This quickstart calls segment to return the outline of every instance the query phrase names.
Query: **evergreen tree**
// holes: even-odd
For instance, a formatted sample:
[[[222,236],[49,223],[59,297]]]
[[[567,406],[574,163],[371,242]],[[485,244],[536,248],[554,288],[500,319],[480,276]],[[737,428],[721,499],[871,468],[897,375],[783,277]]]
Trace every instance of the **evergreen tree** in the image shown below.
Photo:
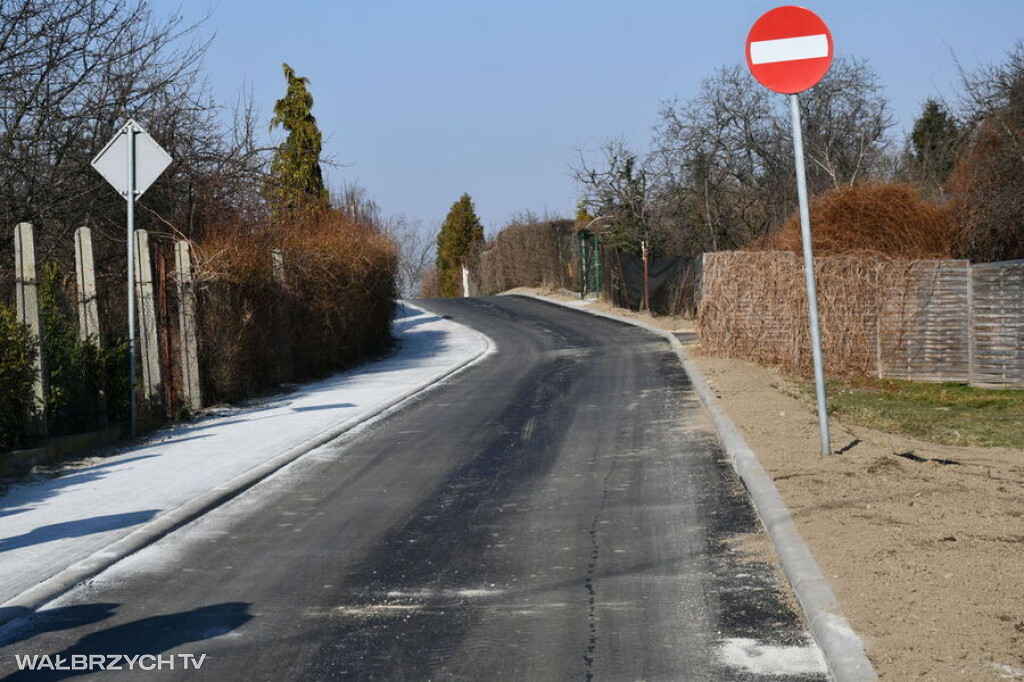
[[[923,106],[921,115],[916,119],[910,138],[911,169],[915,178],[927,187],[937,189],[944,185],[955,164],[957,143],[960,131],[956,120],[941,103],[933,99],[928,99]]]
[[[271,129],[281,126],[287,133],[287,137],[275,152],[270,169],[271,175],[270,198],[275,211],[283,212],[299,209],[326,209],[329,205],[329,196],[324,184],[320,162],[322,146],[322,136],[312,112],[313,98],[307,87],[309,80],[296,75],[294,70],[287,64],[282,64],[287,83],[287,91],[284,97],[275,103]]]
[[[437,239],[437,255],[436,264],[442,295],[446,297],[456,297],[461,295],[461,268],[467,262],[475,247],[483,242],[484,237],[482,224],[476,214],[471,197],[464,193],[452,206],[442,226]]]

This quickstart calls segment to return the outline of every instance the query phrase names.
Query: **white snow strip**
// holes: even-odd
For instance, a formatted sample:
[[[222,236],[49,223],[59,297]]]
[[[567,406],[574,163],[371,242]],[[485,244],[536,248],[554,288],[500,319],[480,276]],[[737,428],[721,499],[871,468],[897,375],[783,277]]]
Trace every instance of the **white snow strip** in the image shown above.
[[[1024,679],[1024,668],[1018,668],[1011,666],[990,661],[985,664],[998,673],[1001,679],[1018,680]]]
[[[826,673],[826,668],[821,653],[817,646],[810,644],[802,646],[776,646],[761,643],[754,639],[732,638],[724,641],[719,645],[718,654],[721,660],[728,666],[751,674],[772,676],[809,675]]]
[[[750,55],[751,63],[755,65],[788,61],[828,57],[828,42],[826,34],[818,34],[782,39],[752,42],[750,46]]]
[[[489,346],[486,337],[457,323],[405,306],[392,326],[402,345],[394,355],[251,405],[218,410],[216,415],[157,431],[143,444],[126,448],[114,456],[97,458],[67,470],[56,477],[12,485],[0,499],[0,604],[5,602],[129,534],[139,526],[202,495],[345,422],[367,413],[475,356]]]

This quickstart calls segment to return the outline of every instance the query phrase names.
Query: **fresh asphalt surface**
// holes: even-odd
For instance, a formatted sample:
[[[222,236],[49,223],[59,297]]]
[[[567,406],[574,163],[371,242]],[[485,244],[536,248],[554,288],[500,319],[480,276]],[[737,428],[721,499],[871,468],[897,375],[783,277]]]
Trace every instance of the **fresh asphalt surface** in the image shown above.
[[[13,654],[187,654],[208,656],[200,669],[152,671],[92,673],[104,679],[303,680],[819,680],[823,675],[761,677],[723,661],[720,643],[740,637],[780,646],[806,644],[806,629],[772,566],[745,558],[730,541],[761,529],[673,352],[664,340],[640,329],[528,299],[504,297],[423,302],[421,306],[479,330],[495,340],[498,352],[371,426],[336,441],[18,624],[0,640],[0,674],[11,680],[64,679],[82,672],[17,672]]]

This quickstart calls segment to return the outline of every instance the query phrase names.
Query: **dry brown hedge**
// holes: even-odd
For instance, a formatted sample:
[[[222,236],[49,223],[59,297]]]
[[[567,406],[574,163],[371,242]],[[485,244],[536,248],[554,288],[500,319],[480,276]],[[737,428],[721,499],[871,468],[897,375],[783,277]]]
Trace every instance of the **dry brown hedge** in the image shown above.
[[[802,260],[796,253],[767,252],[725,252],[706,255],[703,266],[702,291],[697,317],[699,338],[703,349],[712,354],[738,357],[804,374],[812,372],[806,291]],[[815,257],[815,271],[826,372],[831,376],[865,376],[877,374],[879,361],[878,332],[879,316],[906,297],[916,261],[893,259],[877,255],[849,254]]]
[[[953,225],[946,211],[920,197],[912,186],[897,184],[866,184],[833,190],[812,199],[810,209],[813,247],[816,255],[863,252],[880,254],[897,258],[949,258],[953,251]],[[802,250],[799,215],[794,213],[778,232],[752,246],[752,250],[776,250],[798,252]]]
[[[576,265],[578,248],[576,244],[573,220],[556,220],[526,224],[514,225],[504,228],[481,252],[474,272],[479,294],[490,295],[518,287],[534,287],[575,289],[577,285]]]
[[[196,248],[199,301],[200,358],[205,394],[212,400],[235,400],[257,394],[282,383],[311,379],[351,365],[390,346],[390,326],[396,298],[397,249],[392,241],[371,227],[355,223],[333,213],[273,227],[229,226],[215,230]],[[280,249],[284,265],[282,282],[275,279],[272,252]]]

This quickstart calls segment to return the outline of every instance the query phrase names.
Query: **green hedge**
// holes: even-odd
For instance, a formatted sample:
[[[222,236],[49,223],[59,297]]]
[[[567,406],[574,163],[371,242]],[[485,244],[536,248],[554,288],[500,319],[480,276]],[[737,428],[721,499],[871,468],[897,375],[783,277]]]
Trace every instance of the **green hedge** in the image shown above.
[[[106,426],[108,418],[119,420],[128,413],[128,389],[126,344],[120,343],[101,349],[95,339],[79,340],[76,318],[71,302],[62,284],[60,273],[55,264],[44,264],[40,283],[40,321],[43,332],[43,367],[47,432],[51,435],[62,435],[99,429]]]
[[[0,451],[7,451],[23,447],[26,427],[34,411],[33,386],[36,376],[34,365],[35,351],[29,330],[18,321],[15,311],[9,307],[0,304]]]

